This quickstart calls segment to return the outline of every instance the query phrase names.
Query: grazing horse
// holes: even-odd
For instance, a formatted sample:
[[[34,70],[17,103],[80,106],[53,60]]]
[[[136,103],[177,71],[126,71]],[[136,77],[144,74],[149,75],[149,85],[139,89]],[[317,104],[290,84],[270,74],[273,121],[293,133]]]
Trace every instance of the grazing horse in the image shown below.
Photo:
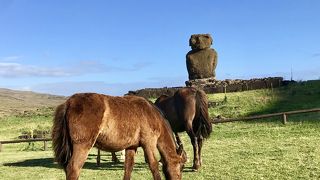
[[[173,96],[162,95],[156,100],[155,105],[162,110],[165,116],[168,120],[176,136],[178,144],[181,144],[181,141],[177,133],[180,132],[186,131],[190,138],[193,148],[194,153],[193,168],[194,170],[198,170],[202,163],[201,154],[201,150],[204,138],[208,138],[212,130],[212,125],[209,119],[208,110],[208,104],[207,97],[204,91],[191,87],[180,88]]]
[[[169,124],[154,105],[141,97],[133,96],[116,97],[92,93],[83,93],[73,95],[64,103],[58,106],[55,113],[52,133],[53,145],[55,159],[63,168],[66,174],[66,179],[71,180],[75,180],[79,178],[80,171],[86,160],[90,149],[94,146],[104,151],[115,152],[125,149],[124,179],[130,179],[131,173],[133,169],[135,153],[138,147],[142,147],[154,179],[161,179],[156,158],[154,153],[158,150],[162,159],[164,159],[163,170],[166,179],[181,179],[182,171],[183,166],[186,160],[182,155],[183,150],[177,147],[173,134]]]

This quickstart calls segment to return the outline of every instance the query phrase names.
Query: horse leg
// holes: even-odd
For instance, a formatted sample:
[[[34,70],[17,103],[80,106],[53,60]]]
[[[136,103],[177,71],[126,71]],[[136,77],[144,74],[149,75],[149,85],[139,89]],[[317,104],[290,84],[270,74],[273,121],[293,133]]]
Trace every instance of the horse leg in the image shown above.
[[[125,150],[122,150],[120,154],[120,159],[123,160],[125,159]]]
[[[97,154],[98,152],[96,160],[97,162],[97,166],[99,167],[100,166],[101,156],[100,149],[98,149]]]
[[[117,163],[119,163],[120,162],[118,158],[117,157],[115,152],[111,152],[112,158],[112,162]]]
[[[154,154],[156,147],[157,146],[153,147],[152,145],[152,147],[147,145],[143,148],[145,156],[148,162],[150,170],[151,170],[153,177],[154,180],[160,180],[161,178],[158,165],[158,161],[156,159]]]
[[[126,149],[125,152],[125,165],[124,163],[125,169],[124,178],[122,179],[126,180],[130,180],[132,171],[133,170],[134,162],[134,157],[137,149]]]
[[[66,179],[69,180],[77,180],[79,177],[80,171],[84,164],[87,158],[89,151],[91,148],[91,146],[87,144],[73,144],[73,151],[72,156],[69,162],[68,163],[66,170]]]
[[[198,170],[200,168],[199,155],[198,146],[198,142],[197,138],[192,129],[192,120],[190,124],[189,122],[187,125],[187,133],[189,136],[190,137],[193,148],[194,156],[193,163],[193,167],[191,167],[195,170]]]
[[[182,144],[182,142],[178,134],[179,133],[174,133],[177,141],[177,143],[180,147]]]
[[[195,170],[198,170],[200,167],[199,156],[198,143],[197,138],[192,132],[191,136],[189,135],[191,139],[191,141],[193,148],[194,155],[193,166],[192,168]]]
[[[198,140],[198,154],[200,163],[200,167],[202,164],[202,160],[201,153],[203,142],[203,137],[199,137]]]

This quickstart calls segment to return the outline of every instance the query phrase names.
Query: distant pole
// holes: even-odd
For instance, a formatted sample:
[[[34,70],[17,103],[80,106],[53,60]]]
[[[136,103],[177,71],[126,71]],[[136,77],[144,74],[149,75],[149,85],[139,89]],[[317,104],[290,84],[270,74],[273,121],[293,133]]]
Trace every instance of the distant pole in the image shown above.
[[[293,74],[292,65],[291,68],[291,81],[293,81]]]
[[[44,151],[47,151],[47,141],[44,141]]]
[[[286,113],[283,113],[283,124],[285,125],[287,122],[287,117]]]

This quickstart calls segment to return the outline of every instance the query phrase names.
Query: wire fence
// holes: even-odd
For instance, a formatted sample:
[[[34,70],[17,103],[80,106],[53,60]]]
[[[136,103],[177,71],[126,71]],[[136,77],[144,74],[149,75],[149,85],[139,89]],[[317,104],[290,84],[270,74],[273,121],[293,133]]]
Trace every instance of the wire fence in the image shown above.
[[[290,111],[277,113],[267,114],[254,116],[235,118],[213,118],[212,121],[213,124],[223,123],[239,121],[245,121],[261,119],[273,117],[282,116],[282,120],[283,124],[286,124],[288,120],[288,115],[299,114],[303,113],[320,112],[320,108],[313,108],[315,109],[310,109],[300,110]]]
[[[23,143],[28,142],[26,143],[36,142],[43,141],[44,145],[43,147],[45,147],[42,149],[46,150],[48,149],[47,142],[53,140],[50,138],[38,138],[34,139],[28,139],[18,140],[14,140],[0,141],[0,153],[3,149],[3,144],[10,144],[19,143]]]

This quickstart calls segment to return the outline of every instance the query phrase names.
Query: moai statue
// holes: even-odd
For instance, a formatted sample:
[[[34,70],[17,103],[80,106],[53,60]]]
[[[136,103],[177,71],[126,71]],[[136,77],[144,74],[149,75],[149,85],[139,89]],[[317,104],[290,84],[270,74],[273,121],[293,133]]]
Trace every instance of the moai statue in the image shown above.
[[[210,34],[195,34],[190,36],[189,42],[189,46],[191,46],[192,50],[187,53],[186,58],[186,63],[189,76],[189,80],[208,78],[215,78],[215,69],[217,65],[217,54],[215,50],[209,47],[212,45],[213,40]]]

